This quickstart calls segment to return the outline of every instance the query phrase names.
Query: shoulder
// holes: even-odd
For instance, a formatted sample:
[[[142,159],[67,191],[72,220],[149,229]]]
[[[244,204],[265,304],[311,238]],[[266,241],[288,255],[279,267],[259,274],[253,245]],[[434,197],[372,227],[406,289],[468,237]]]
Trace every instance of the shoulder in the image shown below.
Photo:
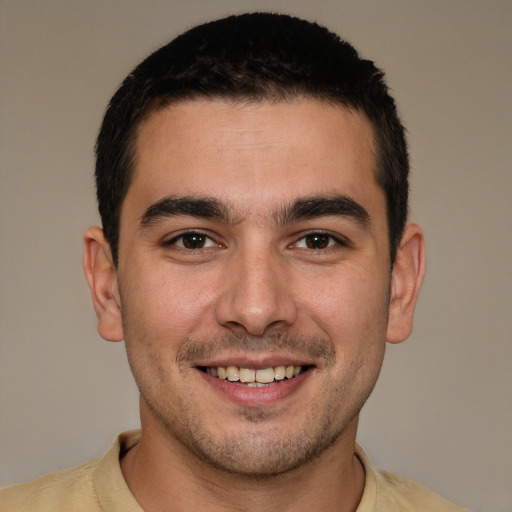
[[[390,502],[399,507],[399,510],[409,511],[436,512],[466,512],[462,508],[453,504],[433,491],[417,483],[405,478],[383,470],[375,469],[378,493],[380,499],[384,502]]]
[[[374,467],[362,449],[357,446],[356,453],[364,467],[366,474],[366,482],[362,500],[357,512],[377,511],[382,512],[410,512],[414,511],[423,512],[468,512],[462,508],[453,504],[433,491],[419,484],[401,476]]]
[[[14,511],[19,512],[31,512],[36,511],[41,512],[52,511],[56,512],[65,511],[73,512],[92,511],[97,510],[97,505],[92,475],[99,459],[95,459],[88,462],[72,468],[43,476],[31,482],[13,486],[0,491],[0,512]]]
[[[101,457],[63,471],[46,475],[31,482],[13,486],[0,491],[0,512],[98,512],[103,511],[116,512],[141,512],[140,508],[130,492],[124,480],[119,463],[120,456],[138,442],[140,435],[139,431],[125,432],[119,435],[106,453]]]

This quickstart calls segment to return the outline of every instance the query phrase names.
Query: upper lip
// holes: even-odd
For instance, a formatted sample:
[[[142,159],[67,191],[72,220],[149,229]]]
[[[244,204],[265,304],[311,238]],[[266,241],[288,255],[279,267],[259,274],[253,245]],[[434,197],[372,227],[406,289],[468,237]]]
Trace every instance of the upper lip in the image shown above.
[[[259,357],[249,357],[246,355],[240,355],[238,356],[220,357],[213,360],[202,361],[195,365],[197,367],[223,367],[232,366],[241,368],[258,369],[262,369],[280,366],[310,366],[314,364],[310,361],[306,361],[287,355],[270,355]]]

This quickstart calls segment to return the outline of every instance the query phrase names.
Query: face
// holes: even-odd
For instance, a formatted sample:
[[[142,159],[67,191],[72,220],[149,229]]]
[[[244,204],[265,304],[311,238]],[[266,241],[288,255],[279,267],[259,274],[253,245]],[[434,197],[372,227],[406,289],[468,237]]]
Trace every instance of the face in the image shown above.
[[[232,472],[264,476],[288,471],[321,454],[348,435],[354,435],[358,412],[375,384],[383,359],[390,299],[390,270],[385,198],[375,179],[375,154],[371,123],[360,113],[309,99],[289,103],[234,105],[222,101],[196,100],[170,106],[151,115],[138,129],[134,177],[122,206],[116,298],[122,313],[122,330],[131,367],[140,390],[143,430],[151,429],[176,451]]]

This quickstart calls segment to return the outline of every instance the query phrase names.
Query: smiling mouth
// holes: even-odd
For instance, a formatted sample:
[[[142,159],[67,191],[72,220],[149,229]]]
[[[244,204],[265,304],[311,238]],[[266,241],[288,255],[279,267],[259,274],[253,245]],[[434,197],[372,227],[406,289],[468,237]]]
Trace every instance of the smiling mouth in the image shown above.
[[[283,366],[285,365],[260,369],[253,369],[237,367],[233,366],[199,367],[200,370],[215,378],[228,381],[235,384],[247,387],[265,387],[275,385],[287,379],[292,379],[297,377],[304,372],[308,370],[311,366]]]

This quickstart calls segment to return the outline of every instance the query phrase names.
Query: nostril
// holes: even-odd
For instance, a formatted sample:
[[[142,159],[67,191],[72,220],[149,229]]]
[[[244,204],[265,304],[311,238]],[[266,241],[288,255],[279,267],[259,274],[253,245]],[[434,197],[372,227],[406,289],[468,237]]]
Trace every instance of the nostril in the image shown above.
[[[219,291],[216,313],[218,323],[226,328],[255,336],[263,336],[269,329],[273,329],[280,325],[289,326],[295,322],[297,313],[292,284],[289,278],[289,269],[283,267],[282,263],[268,257],[268,247],[265,247],[266,254],[255,258],[254,253],[248,254],[248,251],[244,251],[245,258],[243,262],[236,261],[227,269],[223,281],[223,289]]]

